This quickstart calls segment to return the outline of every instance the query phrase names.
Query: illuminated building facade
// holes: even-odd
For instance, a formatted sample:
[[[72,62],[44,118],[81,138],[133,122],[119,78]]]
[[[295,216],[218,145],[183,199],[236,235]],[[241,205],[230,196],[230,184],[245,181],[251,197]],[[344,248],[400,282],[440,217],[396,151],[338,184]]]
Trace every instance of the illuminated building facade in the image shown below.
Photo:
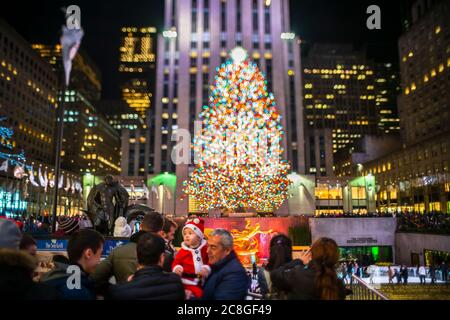
[[[182,185],[187,179],[191,167],[187,164],[176,165],[172,160],[172,152],[177,143],[170,138],[181,129],[194,133],[194,122],[198,117],[203,105],[208,104],[208,97],[216,75],[216,68],[229,59],[229,53],[236,47],[241,46],[248,51],[249,56],[266,75],[269,91],[273,92],[282,117],[282,124],[286,132],[283,144],[285,151],[285,158],[291,162],[293,171],[305,173],[304,154],[303,99],[300,69],[300,40],[290,30],[289,0],[165,0],[164,32],[158,37],[158,53],[155,110],[155,173],[164,172],[176,173],[177,180],[175,213],[181,215],[187,214],[190,206],[187,200],[180,200],[183,196]],[[282,208],[279,214],[289,214],[287,208]]]
[[[14,134],[12,144],[15,148],[24,150],[28,158],[37,160],[49,164],[53,163],[54,159],[53,144],[57,90],[57,78],[51,67],[34,52],[28,42],[24,39],[4,21],[0,19],[0,117],[7,117],[2,125],[14,129]]]
[[[124,101],[144,119],[148,111],[151,106],[151,102],[153,94],[155,65],[156,61],[155,49],[156,41],[156,29],[153,27],[122,27],[122,44],[120,48],[120,59],[119,70],[121,77],[121,93]]]
[[[402,91],[399,97],[399,110],[403,148],[386,156],[363,164],[363,173],[371,173],[377,176],[378,188],[378,205],[384,210],[406,210],[420,212],[440,211],[450,213],[450,133],[448,127],[450,120],[450,20],[450,3],[446,1],[413,1],[409,17],[405,22],[405,31],[399,40],[401,87]]]
[[[121,133],[122,157],[121,155],[122,175],[131,177],[146,176],[153,171],[154,158],[153,154],[154,136],[154,115],[155,111],[152,105],[155,85],[156,59],[156,48],[157,36],[155,27],[125,27],[121,28],[122,36],[122,43],[120,49],[120,59],[119,70],[121,82],[121,97],[128,107],[119,112],[114,112],[115,119],[110,121],[116,122],[115,126],[120,127]]]
[[[144,129],[145,125],[144,119],[124,102],[120,100],[102,100],[97,104],[98,110],[105,114],[109,124],[120,133],[121,145],[121,173],[123,177],[145,177],[153,171],[150,151],[153,150],[151,143],[146,142],[151,139],[150,135],[150,130]]]
[[[26,158],[25,162],[28,167],[24,170],[30,175],[29,168],[33,167],[34,180],[39,183],[38,170],[42,169],[42,174],[47,173],[50,180],[53,176],[55,119],[58,89],[58,78],[51,66],[39,56],[29,43],[4,21],[0,18],[0,117],[6,117],[0,125],[14,130],[10,143],[5,144],[4,138],[1,139],[0,148],[2,152],[17,154],[23,150]],[[46,193],[43,186],[30,184],[26,179],[16,179],[13,175],[14,166],[10,161],[8,172],[2,171],[0,177],[0,215],[5,215],[9,217],[22,217],[23,214],[32,215],[36,217],[49,214],[53,206],[53,199],[50,186]],[[79,193],[62,188],[60,192],[59,203],[57,209],[58,214],[74,214],[84,207]],[[79,175],[66,170],[61,171],[64,181],[64,187],[67,187],[67,177],[71,182],[81,180]]]
[[[114,128],[110,126],[105,117],[96,110],[95,103],[101,98],[101,74],[97,67],[81,49],[74,59],[71,75],[71,80],[68,90],[60,94],[59,99],[64,99],[65,103],[64,120],[64,132],[61,167],[80,174],[91,172],[99,175],[120,173],[120,142],[119,135]],[[61,45],[51,45],[35,44],[31,46],[45,59],[54,66],[54,70],[58,73],[62,72],[61,67]]]
[[[400,84],[400,79],[398,69],[399,68],[391,63],[375,63],[375,74],[377,75],[377,79],[375,83],[376,101],[376,109],[378,112],[378,129],[381,134],[390,135],[397,135],[400,131],[400,121],[398,111],[398,105],[397,100],[398,96],[401,91]]]
[[[375,73],[373,62],[367,59],[364,51],[357,51],[350,45],[323,44],[316,44],[311,47],[304,60],[303,66],[304,82],[304,100],[306,131],[305,147],[307,152],[306,159],[307,173],[322,176],[333,176],[332,157],[339,150],[353,145],[354,141],[368,134],[377,134],[377,116],[376,103],[377,95],[376,84],[378,79]]]

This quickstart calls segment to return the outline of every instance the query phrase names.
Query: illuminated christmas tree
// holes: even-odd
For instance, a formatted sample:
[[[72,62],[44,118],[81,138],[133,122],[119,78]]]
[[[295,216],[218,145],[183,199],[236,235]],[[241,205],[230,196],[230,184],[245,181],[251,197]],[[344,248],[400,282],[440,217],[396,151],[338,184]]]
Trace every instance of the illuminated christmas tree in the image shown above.
[[[202,122],[201,132],[197,132],[194,141],[195,161],[196,167],[185,187],[184,191],[198,202],[199,209],[206,212],[213,209],[242,211],[254,209],[260,212],[274,211],[279,208],[288,197],[289,180],[287,176],[289,168],[288,162],[282,160],[282,152],[281,143],[284,133],[281,123],[281,117],[278,112],[273,94],[267,92],[267,83],[256,65],[248,60],[244,48],[235,48],[231,55],[233,60],[217,68],[216,84],[210,96],[210,106],[204,106],[200,118]]]

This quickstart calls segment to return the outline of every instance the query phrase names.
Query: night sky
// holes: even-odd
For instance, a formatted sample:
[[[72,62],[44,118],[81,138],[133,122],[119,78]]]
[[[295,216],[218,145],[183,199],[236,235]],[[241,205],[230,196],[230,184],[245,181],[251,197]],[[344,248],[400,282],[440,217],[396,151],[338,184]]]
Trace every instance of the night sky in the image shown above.
[[[64,22],[64,15],[60,8],[75,4],[80,6],[82,15],[81,22],[85,32],[82,46],[96,63],[102,72],[103,86],[103,91],[102,95],[104,99],[114,99],[119,98],[118,76],[118,66],[120,39],[120,28],[127,25],[134,26],[154,26],[162,30],[164,0],[129,0],[123,1],[111,0],[91,1],[81,0],[63,1],[59,0],[49,1],[16,1],[8,0],[1,3],[2,9],[0,15],[31,43],[58,43],[61,26]],[[291,0],[291,20],[292,30],[302,38],[306,49],[315,42],[339,43],[353,43],[358,47],[364,45],[368,46],[370,56],[379,61],[398,63],[397,42],[398,38],[401,33],[401,2],[393,0]],[[367,15],[366,10],[368,6],[374,4],[381,6],[382,16],[382,29],[374,31],[368,30],[366,26]]]

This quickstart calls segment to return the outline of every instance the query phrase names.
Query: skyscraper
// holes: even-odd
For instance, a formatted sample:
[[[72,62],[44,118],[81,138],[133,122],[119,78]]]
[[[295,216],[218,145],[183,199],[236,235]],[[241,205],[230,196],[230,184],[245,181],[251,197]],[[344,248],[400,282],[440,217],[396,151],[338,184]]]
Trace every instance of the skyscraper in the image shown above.
[[[115,114],[119,119],[121,129],[122,151],[121,159],[122,167],[122,174],[125,176],[146,176],[153,171],[153,153],[154,135],[150,133],[154,131],[154,113],[153,100],[155,84],[156,62],[156,29],[153,27],[130,27],[129,26],[121,28],[122,36],[122,43],[120,49],[120,59],[119,70],[121,83],[120,87],[122,99],[128,106],[127,111],[123,110],[119,114]],[[134,125],[130,126],[130,121],[134,121]]]
[[[164,172],[175,172],[177,177],[175,208],[174,213],[181,215],[188,213],[188,200],[180,200],[183,196],[182,184],[188,177],[191,166],[187,164],[175,164],[172,160],[172,153],[177,154],[175,147],[176,142],[171,139],[172,135],[183,129],[189,131],[192,139],[194,131],[194,120],[198,119],[202,106],[208,104],[209,88],[213,85],[217,66],[229,59],[229,52],[236,47],[241,46],[247,50],[250,57],[266,75],[269,91],[273,92],[282,117],[282,123],[287,133],[283,142],[286,158],[291,162],[293,171],[305,173],[304,157],[302,91],[300,68],[300,40],[290,31],[289,0],[226,0],[165,0],[165,8],[164,33],[158,37],[158,54],[155,109],[155,173]],[[283,208],[280,213],[287,214],[287,209]],[[168,212],[173,208],[166,206]]]
[[[104,116],[98,113],[95,104],[101,97],[101,73],[87,54],[80,50],[74,59],[69,88],[64,93],[60,92],[58,99],[64,99],[65,106],[64,117],[64,130],[61,168],[81,174],[88,172],[100,175],[120,173],[120,142],[118,133],[109,124]],[[55,72],[61,75],[61,45],[53,45],[33,44],[32,47],[46,60],[53,66]]]
[[[410,3],[410,12],[405,23],[405,31],[399,39],[400,65],[400,74],[402,91],[399,97],[399,111],[403,149],[364,164],[364,174],[375,174],[379,187],[378,193],[379,206],[384,209],[422,212],[437,211],[450,212],[450,133],[448,127],[450,120],[450,40],[450,3],[446,1],[428,1],[418,0]]]
[[[58,81],[50,66],[32,49],[29,43],[4,21],[0,19],[0,117],[7,117],[3,125],[9,127],[15,131],[12,142],[13,146],[23,150],[29,158],[48,164],[53,164],[54,158],[53,145],[57,88]]]
[[[396,94],[398,90],[398,77],[391,63],[379,64],[368,58],[366,50],[362,49],[358,50],[350,44],[315,44],[309,50],[304,60],[304,91],[306,123],[306,162],[307,172],[319,176],[333,176],[337,159],[342,154],[352,153],[361,139],[368,135],[378,135],[399,132],[399,123],[397,112]]]

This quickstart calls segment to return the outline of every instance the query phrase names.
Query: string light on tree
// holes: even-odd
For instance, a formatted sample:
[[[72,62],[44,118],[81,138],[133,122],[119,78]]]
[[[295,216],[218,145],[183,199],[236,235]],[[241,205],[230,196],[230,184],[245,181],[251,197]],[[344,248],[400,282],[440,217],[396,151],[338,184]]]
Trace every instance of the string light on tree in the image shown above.
[[[249,62],[247,52],[239,47],[231,52],[232,60],[217,69],[216,83],[210,97],[210,106],[204,106],[200,118],[202,122],[202,130],[194,137],[194,149],[196,156],[196,167],[185,187],[184,191],[198,202],[200,210],[205,211],[214,209],[239,210],[255,209],[259,211],[273,211],[279,208],[288,197],[290,182],[287,176],[289,168],[288,163],[282,159],[281,139],[284,133],[281,123],[281,117],[277,109],[273,94],[267,92],[267,82],[255,63]]]

